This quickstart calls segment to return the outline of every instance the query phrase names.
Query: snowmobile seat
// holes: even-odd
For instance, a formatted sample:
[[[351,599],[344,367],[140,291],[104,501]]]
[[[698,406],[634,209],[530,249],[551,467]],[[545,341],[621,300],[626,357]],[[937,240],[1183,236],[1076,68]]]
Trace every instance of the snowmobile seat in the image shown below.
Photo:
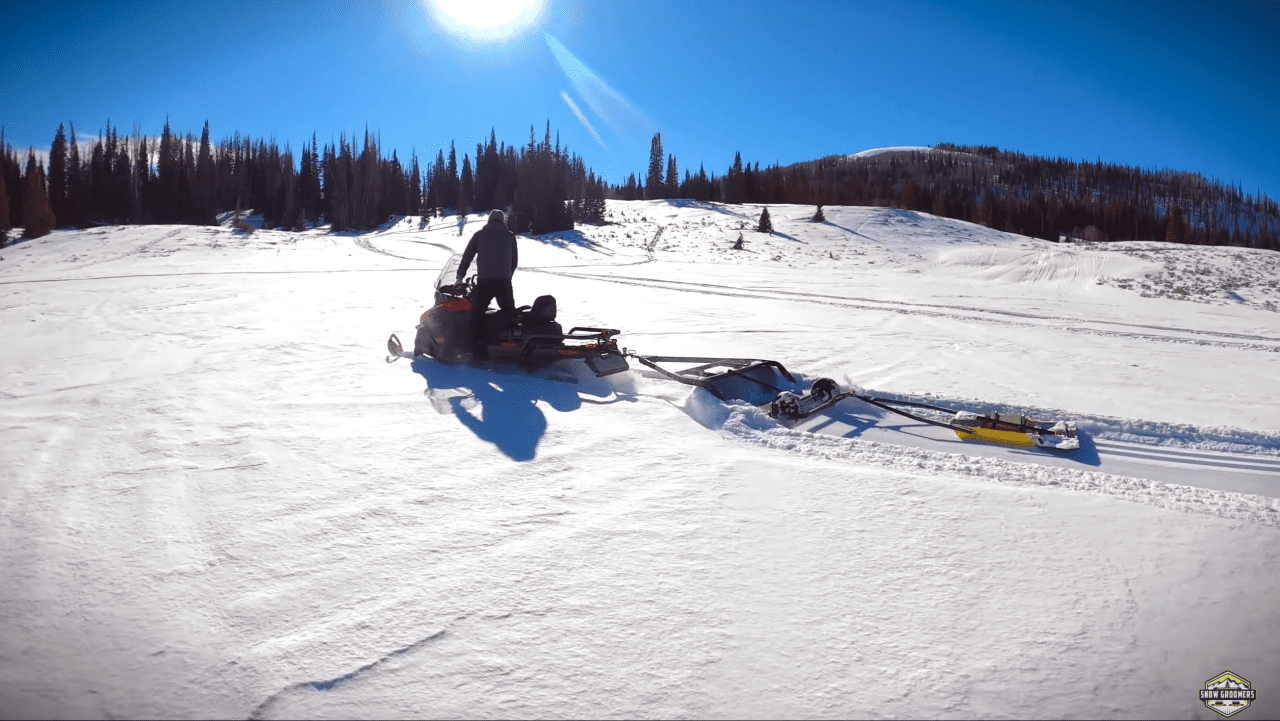
[[[522,319],[523,331],[524,335],[546,335],[563,336],[562,327],[555,320],[557,311],[555,297],[548,295],[537,297],[529,310],[524,313]]]
[[[537,297],[534,302],[530,310],[526,314],[526,321],[539,322],[555,322],[557,310],[555,297],[548,295]]]

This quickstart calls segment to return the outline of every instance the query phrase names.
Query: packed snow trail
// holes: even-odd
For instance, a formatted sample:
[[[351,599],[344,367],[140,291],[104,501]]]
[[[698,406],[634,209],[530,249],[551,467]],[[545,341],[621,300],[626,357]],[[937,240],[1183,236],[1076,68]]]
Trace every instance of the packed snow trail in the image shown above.
[[[1236,445],[1242,441],[1271,441],[1270,455],[1209,451],[1183,447],[1157,446],[1122,442],[1098,437],[1099,430],[1106,436],[1105,425],[1067,416],[1051,416],[1076,421],[1080,427],[1080,449],[1073,451],[1010,447],[997,444],[962,440],[952,431],[909,420],[849,398],[831,409],[814,415],[793,426],[797,430],[834,437],[850,438],[982,458],[998,458],[1013,462],[1108,474],[1215,490],[1280,498],[1280,439],[1238,438]],[[1162,440],[1186,442],[1198,429],[1183,429],[1184,435],[1171,435]],[[1031,409],[1037,417],[1051,417],[1047,413]]]

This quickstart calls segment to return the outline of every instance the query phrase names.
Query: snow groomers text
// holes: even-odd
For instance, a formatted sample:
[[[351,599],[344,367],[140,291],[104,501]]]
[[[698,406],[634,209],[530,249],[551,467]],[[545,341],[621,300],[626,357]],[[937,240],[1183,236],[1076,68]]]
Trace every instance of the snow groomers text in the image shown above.
[[[1204,688],[1199,691],[1199,698],[1207,707],[1224,717],[1230,717],[1248,708],[1257,697],[1257,693],[1247,679],[1228,670],[1205,682]]]

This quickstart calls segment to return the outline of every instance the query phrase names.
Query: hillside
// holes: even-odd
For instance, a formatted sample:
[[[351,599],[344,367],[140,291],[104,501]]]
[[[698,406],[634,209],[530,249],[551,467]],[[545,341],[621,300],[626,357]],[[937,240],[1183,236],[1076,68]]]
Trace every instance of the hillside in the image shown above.
[[[8,585],[0,609],[0,693],[4,717],[815,717],[1203,717],[1196,689],[1228,667],[1262,688],[1251,715],[1280,716],[1265,681],[1280,677],[1280,644],[1261,630],[1280,624],[1280,470],[1280,422],[1275,413],[1279,266],[1270,251],[1147,243],[1049,243],[923,212],[860,206],[825,207],[826,223],[810,223],[813,205],[769,205],[775,233],[754,233],[760,208],[686,200],[607,201],[608,224],[521,239],[516,302],[554,294],[562,324],[621,328],[620,343],[647,353],[775,358],[807,380],[825,376],[885,395],[1052,413],[1078,419],[1090,442],[1148,457],[1145,477],[1119,475],[1084,457],[1049,462],[1018,450],[928,446],[912,423],[878,424],[854,408],[851,432],[832,436],[780,428],[757,410],[635,372],[571,383],[424,361],[384,363],[386,334],[411,337],[440,267],[478,228],[482,217],[398,218],[367,234],[150,224],[58,232],[0,250],[1,465],[0,570]],[[1098,686],[1121,669],[1126,693],[1098,693]],[[1183,458],[1220,461],[1214,482]],[[1223,483],[1248,477],[1252,493]]]

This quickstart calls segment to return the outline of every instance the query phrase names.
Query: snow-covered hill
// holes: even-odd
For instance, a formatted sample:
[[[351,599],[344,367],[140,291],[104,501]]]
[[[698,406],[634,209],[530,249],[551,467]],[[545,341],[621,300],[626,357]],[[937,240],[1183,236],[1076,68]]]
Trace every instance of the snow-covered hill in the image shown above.
[[[940,451],[911,433],[835,436],[783,429],[753,410],[635,372],[572,384],[424,362],[384,364],[386,334],[410,337],[441,265],[480,226],[480,217],[399,220],[367,235],[158,226],[67,231],[0,250],[0,439],[0,717],[128,716],[231,717],[847,717],[851,716],[1208,717],[1195,691],[1227,668],[1255,682],[1257,718],[1280,715],[1270,684],[1280,676],[1280,618],[1280,490],[1257,471],[1252,494],[1197,480],[1193,457],[1257,470],[1280,456],[1276,262],[1256,251],[1135,244],[1105,247],[1044,243],[922,213],[827,206],[825,224],[811,224],[812,206],[770,206],[775,234],[754,233],[759,208],[676,201],[609,202],[610,225],[522,240],[517,302],[555,294],[562,323],[622,328],[621,343],[646,353],[774,358],[808,379],[824,376],[896,397],[1047,411],[1075,418],[1097,446],[1145,446],[1156,478],[1116,475],[1084,462],[1045,465],[1022,455]]]
[[[934,153],[978,159],[981,157],[969,153],[925,146],[893,146],[866,150],[845,156],[850,159],[865,159],[874,158],[886,160],[896,156],[909,156],[915,154],[927,154]]]

